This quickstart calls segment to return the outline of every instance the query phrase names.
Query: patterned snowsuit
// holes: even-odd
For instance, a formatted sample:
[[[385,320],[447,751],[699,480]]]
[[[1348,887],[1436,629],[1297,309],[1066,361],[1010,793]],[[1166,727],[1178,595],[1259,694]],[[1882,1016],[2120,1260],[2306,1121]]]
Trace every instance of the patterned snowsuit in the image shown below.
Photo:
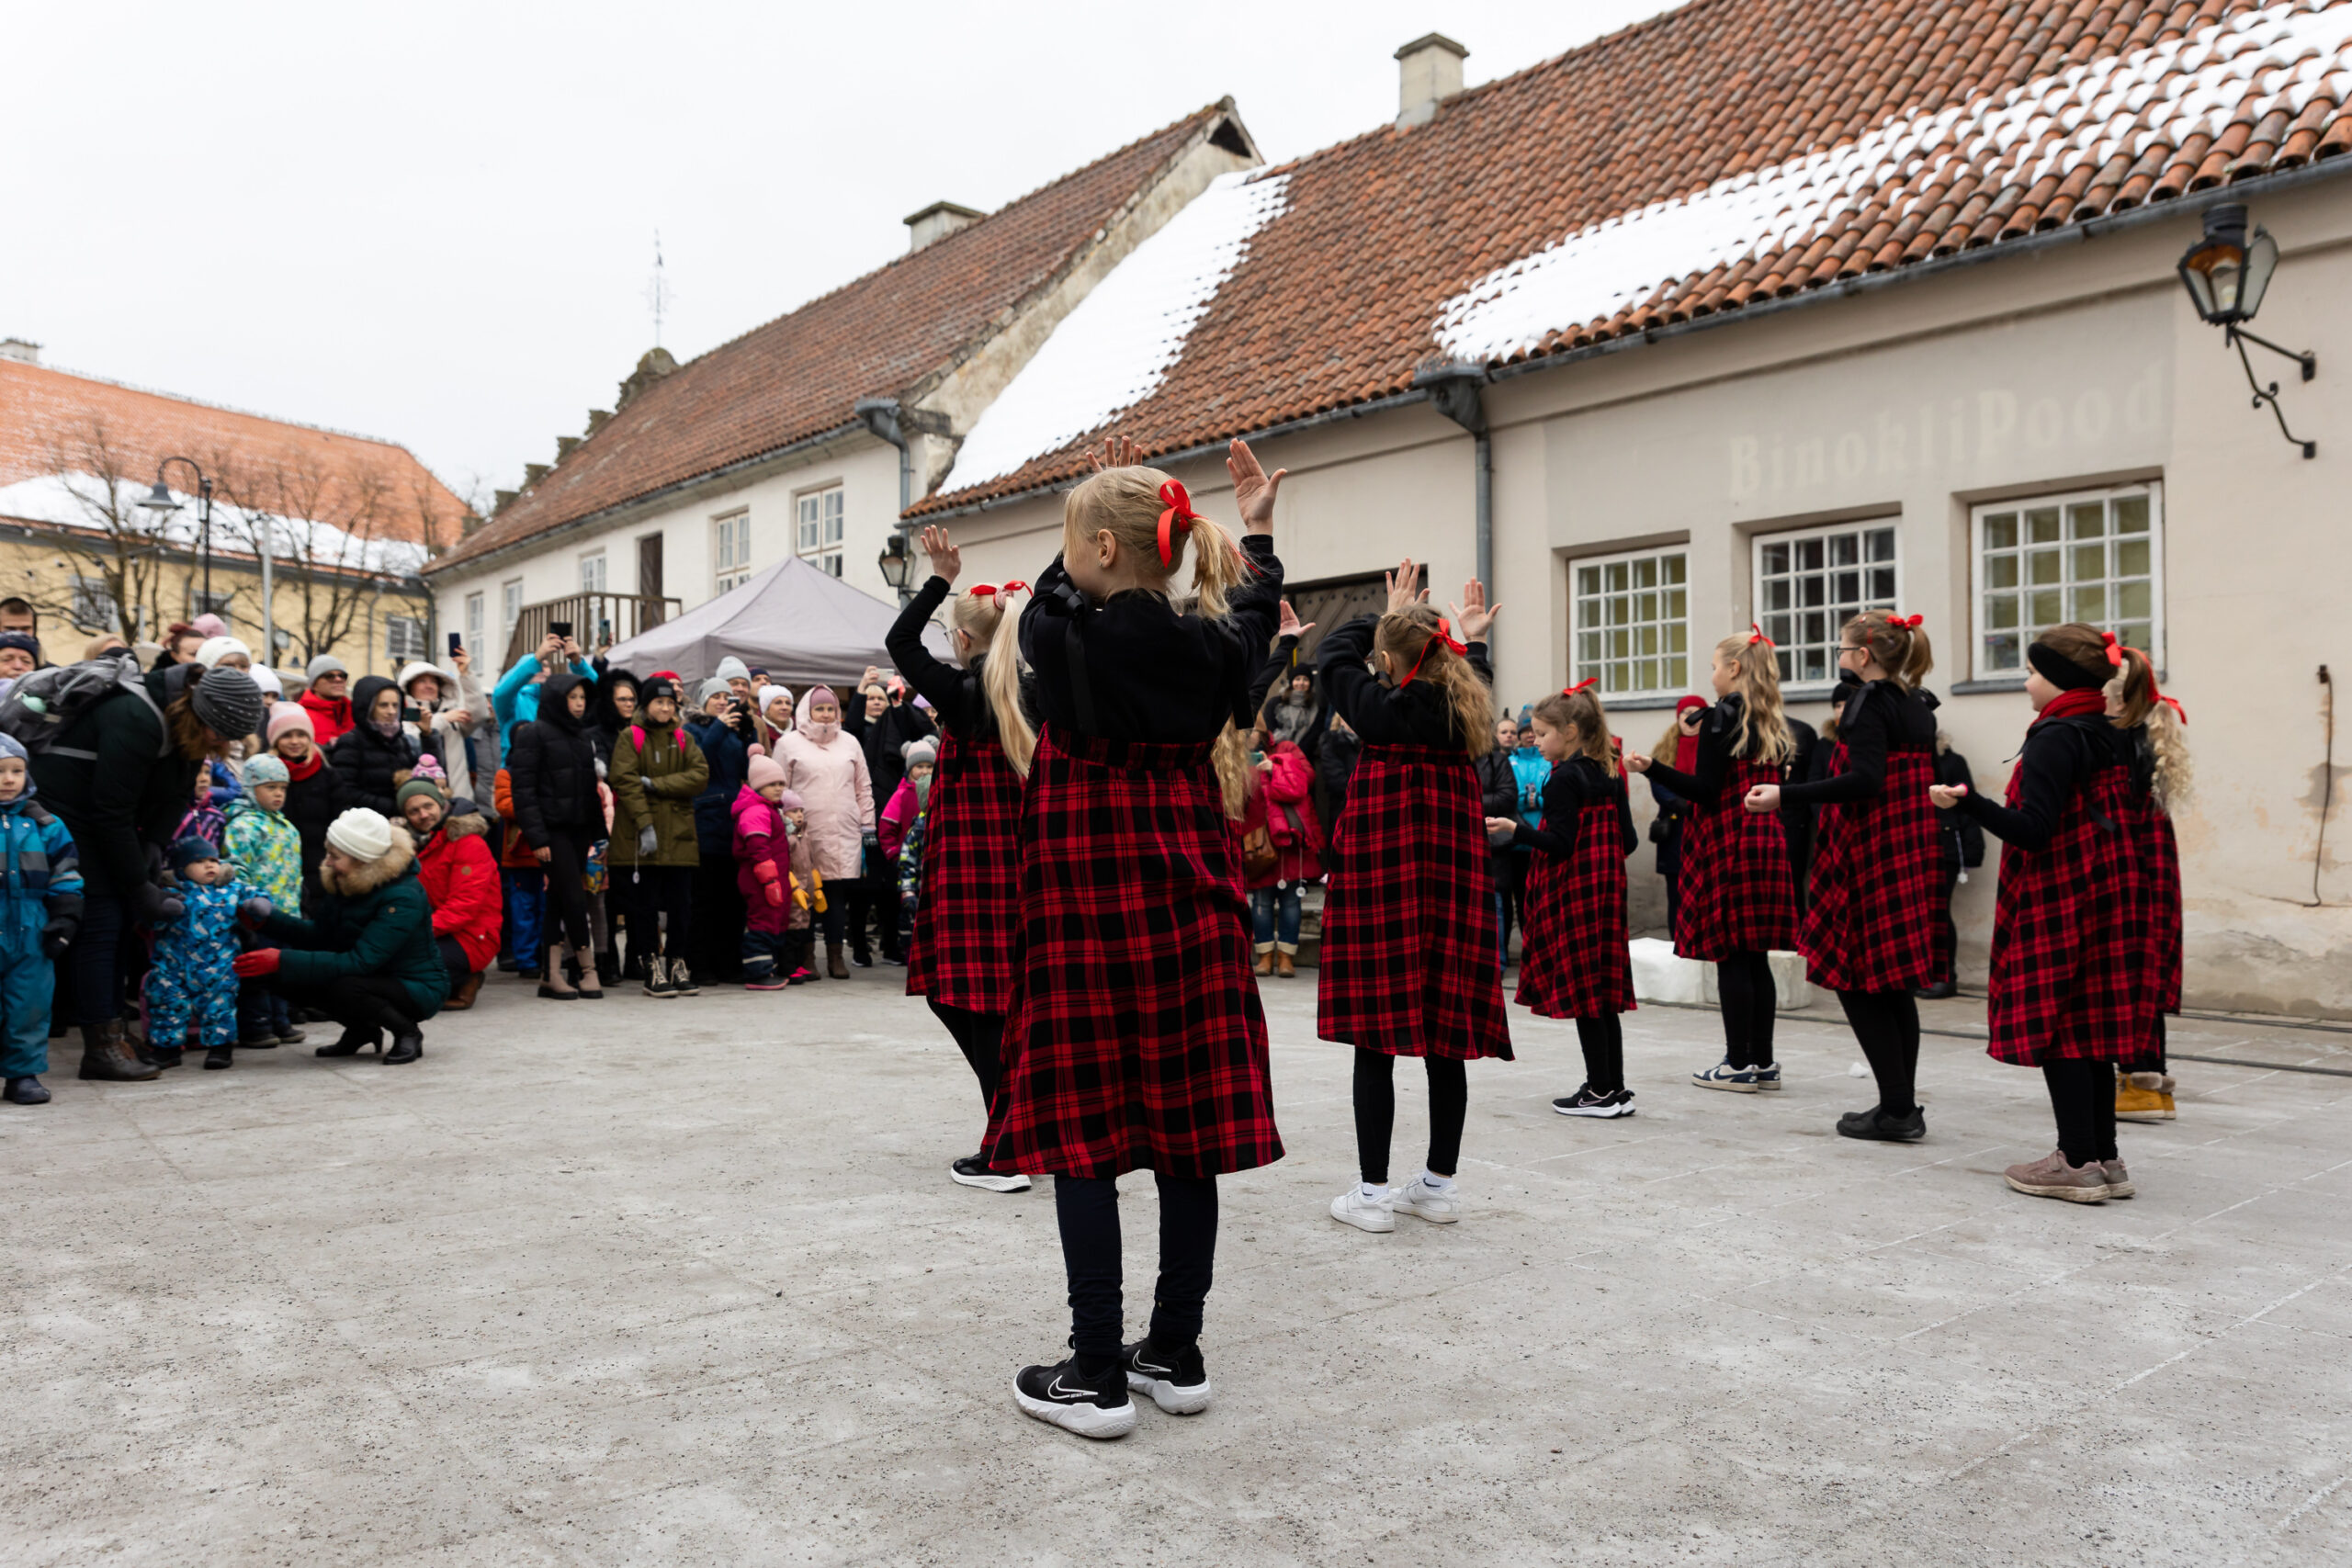
[[[240,951],[237,919],[239,903],[262,895],[259,889],[242,881],[215,886],[184,882],[175,890],[186,910],[179,920],[155,925],[153,962],[146,981],[149,1038],[159,1048],[225,1045],[234,1043],[239,982],[232,965]]]

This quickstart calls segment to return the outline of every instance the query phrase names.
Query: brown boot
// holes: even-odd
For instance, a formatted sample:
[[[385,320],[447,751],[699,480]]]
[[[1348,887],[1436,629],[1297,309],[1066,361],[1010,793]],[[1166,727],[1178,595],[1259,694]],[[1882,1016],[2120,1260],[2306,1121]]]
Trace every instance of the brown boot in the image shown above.
[[[1296,975],[1294,956],[1290,952],[1278,952],[1275,962],[1275,973],[1278,977],[1288,978],[1295,978]]]
[[[827,974],[830,978],[837,980],[850,978],[850,973],[844,960],[842,942],[829,938],[827,943]]]
[[[444,1004],[444,1010],[465,1010],[473,1006],[484,977],[482,972],[472,972]]]
[[[1253,973],[1260,976],[1271,976],[1274,971],[1273,953],[1270,950],[1262,950],[1257,954]]]
[[[160,1076],[160,1068],[141,1063],[124,1042],[122,1020],[117,1019],[99,1025],[85,1025],[82,1030],[84,1054],[78,1076],[83,1080],[127,1082],[153,1080]]]

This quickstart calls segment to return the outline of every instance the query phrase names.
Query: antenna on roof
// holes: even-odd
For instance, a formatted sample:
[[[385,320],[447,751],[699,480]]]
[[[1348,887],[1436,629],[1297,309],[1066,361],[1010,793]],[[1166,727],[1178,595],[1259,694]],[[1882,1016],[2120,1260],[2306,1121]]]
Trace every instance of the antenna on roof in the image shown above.
[[[676,298],[667,284],[658,229],[654,234],[654,258],[653,270],[643,295],[652,313],[654,347],[661,347],[662,323],[669,307]]]

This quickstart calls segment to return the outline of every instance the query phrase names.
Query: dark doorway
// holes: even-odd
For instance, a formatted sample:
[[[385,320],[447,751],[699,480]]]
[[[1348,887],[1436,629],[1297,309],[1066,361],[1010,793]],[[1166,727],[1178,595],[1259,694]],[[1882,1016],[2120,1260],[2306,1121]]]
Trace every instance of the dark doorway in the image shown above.
[[[1285,593],[1301,623],[1312,623],[1312,627],[1301,640],[1297,655],[1299,664],[1311,665],[1324,635],[1360,615],[1383,613],[1386,603],[1385,574],[1378,572],[1341,578],[1327,579],[1287,586]]]
[[[637,592],[641,597],[660,601],[663,596],[663,536],[659,533],[641,536],[637,541],[638,568],[637,576]],[[658,624],[662,609],[657,604],[652,612],[654,624]]]

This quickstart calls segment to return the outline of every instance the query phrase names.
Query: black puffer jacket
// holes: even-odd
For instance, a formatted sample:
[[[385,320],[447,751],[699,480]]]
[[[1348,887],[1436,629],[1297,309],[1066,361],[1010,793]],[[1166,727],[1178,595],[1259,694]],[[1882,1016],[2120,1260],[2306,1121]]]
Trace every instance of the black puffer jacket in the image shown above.
[[[42,805],[61,819],[75,838],[87,893],[125,896],[152,882],[148,852],[167,847],[192,795],[199,764],[166,745],[163,711],[185,694],[198,667],[175,666],[143,675],[144,698],[128,692],[106,697],[67,724],[50,750],[33,753],[29,768]]]
[[[356,728],[337,739],[327,751],[334,776],[334,796],[338,811],[365,807],[397,821],[400,815],[395,800],[396,790],[413,769],[421,753],[417,740],[403,729],[390,739],[376,731],[368,716],[379,693],[396,689],[390,678],[369,675],[354,682],[350,694]]]
[[[508,761],[516,826],[533,851],[550,847],[552,828],[586,832],[591,839],[602,838],[604,826],[594,745],[584,719],[569,713],[568,694],[583,679],[571,671],[560,671],[547,680],[540,695],[537,719],[516,727],[509,748]]]
[[[307,777],[289,780],[284,814],[296,828],[301,840],[303,885],[306,899],[319,887],[318,874],[325,849],[325,834],[341,809],[336,801],[334,770],[321,755],[320,767]]]

